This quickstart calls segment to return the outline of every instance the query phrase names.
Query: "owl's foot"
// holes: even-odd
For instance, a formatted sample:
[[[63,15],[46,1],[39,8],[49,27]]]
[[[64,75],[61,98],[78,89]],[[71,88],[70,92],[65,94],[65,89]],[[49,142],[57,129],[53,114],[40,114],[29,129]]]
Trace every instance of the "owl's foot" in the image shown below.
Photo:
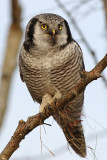
[[[44,112],[42,111],[46,108],[44,107],[51,105],[53,102],[56,106],[56,102],[57,103],[60,98],[61,100],[62,94],[58,91],[56,91],[53,97],[49,94],[47,93],[43,96],[41,106],[40,104],[39,112]]]
[[[39,109],[39,112],[43,112],[43,111],[46,105],[47,106],[49,104],[51,104],[52,100],[52,96],[49,94],[47,93],[43,96],[42,101],[42,102]]]
[[[54,97],[53,96],[52,101],[56,106],[56,104],[58,101],[59,100],[62,98],[62,94],[58,91],[56,91]]]

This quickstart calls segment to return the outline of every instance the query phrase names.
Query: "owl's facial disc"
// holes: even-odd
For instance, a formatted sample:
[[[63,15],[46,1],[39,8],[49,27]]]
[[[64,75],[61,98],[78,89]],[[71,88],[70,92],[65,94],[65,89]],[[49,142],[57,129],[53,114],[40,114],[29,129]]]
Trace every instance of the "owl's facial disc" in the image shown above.
[[[51,47],[57,47],[66,46],[64,45],[68,44],[68,35],[67,28],[65,24],[65,21],[48,21],[48,22],[44,20],[40,21],[38,20],[35,26],[34,27],[33,41],[33,45],[34,44],[40,48],[42,47],[43,49],[46,48],[44,49],[48,48],[47,49]]]
[[[66,32],[63,22],[61,23],[63,24],[57,23],[47,23],[49,24],[45,23],[40,23],[40,33],[39,31],[40,35],[39,33],[38,37],[40,41],[40,38],[42,42],[48,45],[53,47],[56,46],[54,47],[58,46],[62,46],[65,42],[66,44],[67,39]]]

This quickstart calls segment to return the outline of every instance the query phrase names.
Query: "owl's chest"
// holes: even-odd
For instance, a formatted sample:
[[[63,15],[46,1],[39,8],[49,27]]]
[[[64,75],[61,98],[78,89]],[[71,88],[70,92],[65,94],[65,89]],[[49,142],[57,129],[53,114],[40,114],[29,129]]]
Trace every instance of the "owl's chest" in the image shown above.
[[[74,64],[74,60],[73,56],[68,53],[62,52],[64,53],[59,52],[61,53],[53,53],[53,55],[49,56],[42,56],[37,58],[31,57],[27,59],[26,58],[26,62],[27,70],[25,76],[25,81],[30,92],[32,96],[35,100],[40,98],[47,92],[51,94],[52,96],[57,91],[55,90],[59,90],[63,93],[69,91],[78,79],[79,77],[78,70],[76,69]],[[77,72],[73,73],[74,72],[74,68],[75,69],[77,70]]]
[[[65,68],[64,65],[64,59],[65,57],[62,58],[58,56],[54,56],[50,57],[46,56],[47,57],[41,57],[39,60],[39,58],[34,60],[36,61],[31,62],[31,67],[29,73],[30,71],[30,75],[28,79],[31,84],[33,79],[33,81],[35,86],[34,88],[36,89],[34,90],[39,92],[41,89],[44,95],[44,90],[45,92],[47,91],[52,93],[50,94],[54,94],[55,90],[56,90],[56,86],[54,82],[58,82],[57,81],[61,75],[60,74],[64,73]]]

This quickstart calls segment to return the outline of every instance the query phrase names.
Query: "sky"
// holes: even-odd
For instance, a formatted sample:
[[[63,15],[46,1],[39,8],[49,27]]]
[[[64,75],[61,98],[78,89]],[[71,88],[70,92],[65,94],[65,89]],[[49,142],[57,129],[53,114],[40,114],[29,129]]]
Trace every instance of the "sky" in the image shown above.
[[[85,91],[85,96],[83,114],[82,118],[84,131],[87,147],[87,158],[83,159],[93,160],[106,160],[107,154],[107,93],[107,89],[101,79],[95,81],[88,85]],[[60,128],[53,119],[52,116],[45,121],[53,126],[45,126],[38,127],[31,132],[20,144],[20,148],[12,155],[11,160],[25,159],[27,160],[30,156],[32,159],[49,160],[56,160],[60,159],[65,160],[81,160],[82,158],[76,155],[72,149],[68,150],[66,140]],[[81,9],[74,10],[74,6],[80,2],[77,0],[71,0],[71,3],[67,3],[66,7],[72,14],[91,47],[95,51],[99,62],[102,59],[107,51],[107,40],[105,37],[105,26],[103,6],[100,0],[92,1],[82,6]],[[20,119],[27,120],[28,117],[36,114],[39,110],[39,105],[36,103],[34,103],[27,89],[25,84],[20,80],[19,70],[18,65],[12,78],[11,87],[8,103],[8,108],[6,112],[4,123],[2,128],[0,131],[0,153],[10,139],[16,128]],[[37,1],[33,0],[28,1],[24,0],[23,1],[19,0],[20,3],[23,9],[21,20],[21,25],[24,32],[25,32],[25,28],[29,20],[34,16],[38,14],[43,13],[49,12],[58,14],[65,18],[68,22],[70,26],[71,32],[74,38],[79,44],[81,47],[83,52],[84,58],[85,67],[87,71],[91,70],[95,65],[94,61],[92,57],[82,41],[75,28],[67,16],[57,5],[54,0],[41,0]],[[11,23],[11,17],[10,13],[11,9],[10,1],[5,0],[1,2],[0,16],[2,20],[0,27],[1,32],[0,39],[0,72],[1,72],[5,50],[7,35],[8,37],[8,28]],[[42,146],[42,155],[41,152],[41,145],[40,136],[41,134],[43,144],[47,147]],[[105,76],[107,80],[107,68],[104,72]],[[55,154],[55,158],[48,150],[48,149]],[[63,0],[62,3],[68,2],[68,0]],[[23,37],[21,45],[24,39],[24,34]],[[87,11],[91,11],[90,13]],[[18,63],[18,57],[17,60]]]

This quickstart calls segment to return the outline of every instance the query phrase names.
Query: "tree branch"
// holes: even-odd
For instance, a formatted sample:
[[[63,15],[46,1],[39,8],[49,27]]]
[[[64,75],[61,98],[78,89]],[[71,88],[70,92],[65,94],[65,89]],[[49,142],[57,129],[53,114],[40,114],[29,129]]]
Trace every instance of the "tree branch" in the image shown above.
[[[101,73],[107,66],[107,53],[104,58],[89,72],[84,71],[82,74],[82,77],[80,81],[79,81],[75,87],[73,87],[71,91],[66,95],[65,95],[59,100],[55,102],[52,102],[50,105],[46,106],[45,110],[41,113],[39,113],[36,115],[28,118],[26,122],[22,120],[20,120],[18,126],[15,131],[9,142],[4,149],[0,155],[0,160],[8,160],[14,152],[19,147],[19,143],[25,138],[25,136],[35,128],[40,125],[43,124],[44,120],[46,120],[49,116],[54,115],[58,108],[62,108],[65,104],[72,100],[77,96],[83,91],[84,91],[87,85],[94,80],[99,79],[97,78],[101,77]]]

